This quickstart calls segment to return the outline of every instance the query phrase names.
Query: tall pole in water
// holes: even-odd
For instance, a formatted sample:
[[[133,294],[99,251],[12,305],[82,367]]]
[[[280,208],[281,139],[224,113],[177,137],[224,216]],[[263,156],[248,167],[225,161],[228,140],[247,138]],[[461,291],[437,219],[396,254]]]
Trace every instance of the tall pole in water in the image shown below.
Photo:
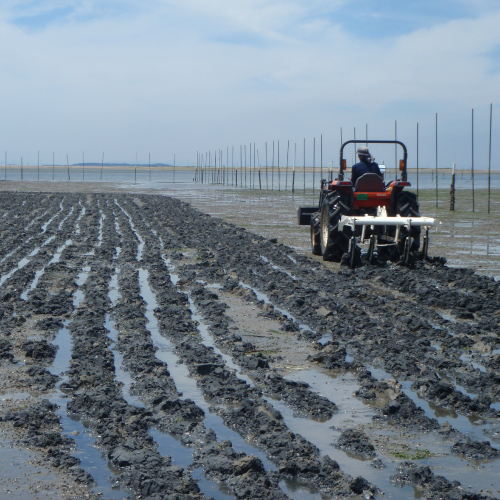
[[[417,196],[418,198],[419,190],[419,125],[417,121],[417,138],[416,157],[417,177]]]
[[[395,144],[395,179],[397,179],[398,168],[397,161],[397,144]],[[395,120],[395,140],[397,140],[397,120]]]
[[[281,189],[281,186],[280,181],[281,183],[280,174],[280,143],[278,139],[277,144],[277,161],[278,179],[278,191],[282,190]]]
[[[471,146],[472,154],[471,174],[472,190],[472,209],[473,213],[475,211],[475,207],[474,178],[474,110],[472,107],[472,112],[471,135],[472,133],[471,142],[472,142]]]
[[[314,199],[315,189],[315,136],[313,139],[313,197]]]
[[[436,199],[436,207],[438,207],[438,115],[436,111],[435,118],[435,152],[436,158],[435,156],[436,170],[436,195],[435,193]]]
[[[320,140],[320,182],[323,178],[323,158],[322,135],[321,133]]]
[[[490,103],[490,122],[489,143],[489,154],[488,175],[488,215],[490,212],[490,202],[491,180],[491,150],[492,128],[492,103]]]
[[[288,172],[289,162],[289,152],[290,142],[288,139],[287,146],[287,158],[286,162],[285,181],[285,192],[287,189]]]
[[[266,166],[265,164],[266,172],[266,189],[268,189],[268,155],[267,140],[265,143],[265,160]]]
[[[304,137],[303,146],[303,168],[304,186],[304,193],[305,195],[306,183],[306,169],[305,171],[306,162],[305,158],[306,154],[306,140]]]

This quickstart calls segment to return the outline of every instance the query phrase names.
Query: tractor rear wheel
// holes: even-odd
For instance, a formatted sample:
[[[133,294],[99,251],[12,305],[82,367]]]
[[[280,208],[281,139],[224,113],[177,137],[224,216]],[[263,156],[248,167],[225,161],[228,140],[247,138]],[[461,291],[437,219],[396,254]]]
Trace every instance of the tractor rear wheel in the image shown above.
[[[338,225],[341,219],[342,215],[349,215],[349,203],[347,199],[343,194],[335,193],[331,193],[324,198],[322,206],[320,221],[320,239],[321,251],[324,261],[335,261],[340,262],[344,253],[348,252],[349,244],[349,239],[343,232],[339,231]]]
[[[396,201],[396,213],[402,217],[420,217],[419,205],[418,203],[416,194],[408,191],[402,191],[399,195]],[[405,235],[411,237],[411,246],[410,250],[413,252],[418,252],[420,245],[421,226],[413,226],[410,233]],[[403,247],[400,253],[403,253],[404,249]]]
[[[313,255],[322,255],[321,249],[320,232],[320,224],[321,212],[316,212],[311,215],[310,230],[311,248]]]

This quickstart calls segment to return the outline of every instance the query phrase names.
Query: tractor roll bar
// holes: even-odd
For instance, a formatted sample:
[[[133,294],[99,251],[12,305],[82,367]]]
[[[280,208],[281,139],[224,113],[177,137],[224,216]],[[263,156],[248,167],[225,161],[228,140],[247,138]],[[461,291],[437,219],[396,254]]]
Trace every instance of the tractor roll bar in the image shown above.
[[[343,143],[340,149],[340,159],[339,166],[340,164],[339,175],[339,180],[343,180],[344,176],[343,171],[343,153],[344,147],[350,144],[365,144],[369,143],[380,144],[396,144],[400,145],[403,149],[404,155],[404,167],[402,171],[402,181],[407,181],[407,149],[404,143],[400,141],[394,140],[365,140],[350,140]]]

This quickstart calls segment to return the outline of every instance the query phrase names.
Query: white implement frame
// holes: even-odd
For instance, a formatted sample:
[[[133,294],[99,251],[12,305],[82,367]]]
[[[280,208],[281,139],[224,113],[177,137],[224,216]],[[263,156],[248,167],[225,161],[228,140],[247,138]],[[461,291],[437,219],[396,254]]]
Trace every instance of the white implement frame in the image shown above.
[[[394,242],[382,245],[377,243],[375,235],[371,235],[369,244],[368,255],[369,261],[373,260],[373,253],[376,246],[390,246],[397,245],[400,241],[401,227],[408,229],[406,234],[411,235],[411,226],[417,226],[425,228],[425,233],[422,251],[423,256],[427,257],[429,241],[429,228],[438,226],[442,223],[434,218],[426,217],[403,217],[399,215],[395,216],[387,216],[387,212],[385,207],[378,207],[376,216],[365,215],[361,216],[342,216],[338,226],[339,231],[343,231],[345,226],[350,227],[353,235],[350,242],[350,253],[354,264],[354,256],[356,244],[356,226],[362,226],[361,243],[365,243],[366,227],[369,226],[373,229],[377,226],[396,226],[396,232]],[[410,256],[411,241],[408,241],[411,237],[405,237],[404,262],[408,263]]]

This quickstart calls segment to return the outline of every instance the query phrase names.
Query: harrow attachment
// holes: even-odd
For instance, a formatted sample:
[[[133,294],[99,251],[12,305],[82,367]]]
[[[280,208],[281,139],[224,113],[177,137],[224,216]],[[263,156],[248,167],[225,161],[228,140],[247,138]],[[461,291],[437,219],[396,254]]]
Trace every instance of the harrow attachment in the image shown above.
[[[380,215],[347,216],[343,215],[340,220],[338,226],[338,231],[343,232],[346,227],[351,229],[352,236],[349,240],[349,264],[352,268],[356,266],[357,256],[360,252],[357,246],[358,242],[363,244],[368,241],[368,245],[367,258],[368,262],[373,263],[376,249],[392,247],[398,249],[403,249],[400,256],[403,264],[408,265],[411,258],[411,253],[414,248],[414,240],[412,236],[412,228],[419,228],[424,230],[422,249],[419,255],[423,258],[427,258],[429,245],[429,228],[436,227],[441,224],[438,220],[428,217],[403,217],[398,215],[391,217],[383,213]],[[386,231],[392,227],[394,228],[394,237],[392,242],[388,242],[386,238],[379,237],[377,233],[377,228],[382,228]],[[359,231],[356,230],[361,227],[361,233],[358,238]],[[381,210],[385,213],[385,208]]]

